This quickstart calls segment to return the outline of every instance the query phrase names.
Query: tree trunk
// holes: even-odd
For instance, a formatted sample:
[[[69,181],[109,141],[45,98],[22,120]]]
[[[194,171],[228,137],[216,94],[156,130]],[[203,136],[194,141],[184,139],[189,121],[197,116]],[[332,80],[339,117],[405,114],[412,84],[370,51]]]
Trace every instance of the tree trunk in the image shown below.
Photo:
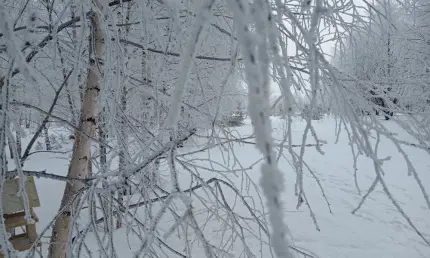
[[[106,172],[107,156],[107,150],[105,144],[106,144],[107,136],[106,122],[106,118],[104,114],[105,112],[105,108],[103,108],[101,114],[100,112],[99,127],[99,139],[100,143],[99,146],[100,162],[100,166],[103,172]]]
[[[25,128],[28,129],[30,128],[31,122],[31,118],[30,120],[31,114],[31,112],[29,111],[26,112],[30,112],[30,114],[26,114],[25,117]]]
[[[13,151],[12,148],[12,144],[15,144],[13,143],[12,143],[8,140],[7,139],[8,144],[7,144],[9,149],[10,157],[10,159],[14,159]]]
[[[17,153],[19,157],[18,157],[20,160],[22,153],[22,142],[21,138],[22,138],[21,132],[22,126],[22,114],[20,114],[20,118],[19,119],[17,128],[16,133],[16,137]]]
[[[100,24],[100,20],[97,13],[93,13],[90,17],[93,37],[95,41],[95,53],[90,53],[91,59],[87,80],[83,106],[81,113],[81,129],[83,133],[78,135],[75,141],[75,147],[72,155],[72,159],[69,167],[68,176],[75,178],[84,179],[88,177],[89,169],[88,162],[90,158],[90,154],[91,142],[89,136],[95,136],[98,111],[97,102],[98,93],[100,90],[99,78],[100,80],[100,72],[98,68],[101,64],[96,63],[103,57],[104,42]],[[70,242],[69,235],[71,218],[79,212],[75,209],[80,200],[79,196],[76,196],[84,186],[83,182],[76,181],[67,183],[64,193],[60,208],[61,212],[55,222],[52,232],[49,251],[48,258],[63,258],[67,257]]]
[[[43,129],[44,133],[45,144],[46,146],[46,150],[51,151],[49,150],[53,150],[52,149],[51,143],[49,138],[49,134],[48,129],[46,124]]]
[[[121,120],[121,124],[119,130],[118,138],[120,148],[119,155],[119,169],[120,173],[124,173],[125,168],[127,167],[128,161],[128,149],[126,129],[126,121],[125,117],[127,108],[127,90],[125,84],[121,90],[121,98],[120,103],[122,113]],[[124,210],[122,207],[124,200],[124,195],[129,194],[129,186],[127,182],[128,178],[124,177],[121,179],[123,182],[123,189],[118,190],[118,201],[120,205],[119,210],[121,211],[117,213],[117,218],[116,227],[117,229],[122,227],[122,218]],[[127,5],[126,10],[126,14],[125,17],[121,11],[119,14],[120,18],[125,24],[129,23],[131,8],[131,3],[124,3]],[[124,32],[119,28],[119,35],[124,34],[125,39],[127,36],[130,28],[127,25]],[[125,65],[125,68],[127,68],[128,60]],[[125,52],[127,52],[127,48],[125,48]]]
[[[124,86],[121,93],[121,108],[122,112],[121,123],[119,131],[119,135],[118,140],[122,143],[119,143],[120,148],[119,155],[119,170],[120,174],[124,173],[126,167],[127,159],[126,154],[127,156],[127,140],[125,130],[125,118],[124,118],[126,110],[127,105],[126,96],[126,90]],[[116,227],[117,229],[122,227],[122,215],[123,211],[122,207],[124,196],[127,192],[127,178],[123,177],[122,179],[123,183],[123,189],[118,190],[118,201],[120,205],[120,211],[117,215],[117,220]]]
[[[100,145],[99,143],[100,166],[102,173],[106,173],[107,171],[107,150],[105,145],[106,143],[107,138],[106,119],[105,112],[105,108],[103,108],[101,114],[100,112],[99,121],[99,137]],[[103,213],[105,217],[109,217],[108,214],[110,214],[112,204],[110,203],[109,202],[107,198],[102,198],[102,194],[98,194],[98,198],[100,201],[100,203]],[[108,230],[109,225],[107,220],[105,220],[104,223],[104,231],[107,232]],[[108,190],[108,185],[104,182],[103,183],[103,187]],[[97,212],[96,208],[93,212],[97,218]],[[111,193],[112,196],[116,193]]]
[[[82,105],[84,100],[84,90],[83,85],[81,82],[81,75],[80,71],[76,71],[78,72],[78,79],[77,79],[79,87],[79,92],[80,102],[79,102],[81,106],[77,109],[82,109]],[[76,51],[78,50],[77,43],[77,34],[76,29],[74,26],[72,29],[72,42],[74,46],[74,50]],[[76,11],[77,7],[76,3],[72,2],[70,6],[70,11],[71,17],[69,18],[74,19],[76,16]]]
[[[17,148],[17,153],[19,160],[21,157],[22,151],[21,136],[22,116],[21,109],[17,107],[14,107],[12,110],[16,117],[19,117],[14,129],[15,129],[16,137],[15,143]],[[15,102],[16,102],[18,98],[17,93],[17,87],[15,86],[12,91],[12,101]],[[12,151],[11,154],[12,156]]]

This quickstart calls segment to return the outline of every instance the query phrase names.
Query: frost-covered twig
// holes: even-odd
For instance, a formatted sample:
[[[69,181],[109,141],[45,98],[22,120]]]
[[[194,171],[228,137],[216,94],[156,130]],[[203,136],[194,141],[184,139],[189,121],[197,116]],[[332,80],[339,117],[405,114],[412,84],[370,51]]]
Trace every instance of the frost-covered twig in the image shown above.
[[[20,163],[23,164],[29,156],[31,149],[36,141],[38,137],[39,137],[47,123],[49,118],[53,112],[59,98],[60,94],[62,91],[64,87],[66,87],[69,78],[73,71],[72,69],[67,75],[63,82],[56,92],[55,91],[55,96],[45,118],[43,120],[36,132],[30,140],[21,158]]]
[[[177,121],[180,109],[180,104],[187,82],[189,78],[189,71],[194,57],[197,49],[202,31],[206,25],[207,20],[210,18],[213,4],[214,4],[215,0],[204,0],[197,15],[195,27],[192,31],[192,35],[189,40],[183,55],[182,56],[180,74],[180,78],[178,84],[175,88],[174,94],[172,96],[172,101],[170,110],[167,118],[166,119],[166,128],[173,126]]]

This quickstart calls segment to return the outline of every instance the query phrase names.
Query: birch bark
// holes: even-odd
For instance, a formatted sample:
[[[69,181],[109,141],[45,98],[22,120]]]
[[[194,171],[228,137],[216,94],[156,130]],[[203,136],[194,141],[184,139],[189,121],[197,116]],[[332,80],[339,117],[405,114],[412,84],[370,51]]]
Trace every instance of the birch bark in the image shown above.
[[[68,173],[69,177],[85,179],[89,174],[89,170],[88,161],[90,157],[91,140],[88,136],[94,136],[97,129],[97,120],[98,110],[97,99],[100,88],[100,64],[97,62],[103,58],[104,40],[100,25],[100,19],[97,13],[92,13],[94,14],[90,17],[92,26],[92,34],[94,41],[94,49],[90,63],[81,114],[81,129],[82,133],[77,136]],[[48,258],[66,258],[67,256],[69,241],[69,233],[71,229],[70,223],[73,216],[78,212],[74,208],[79,201],[80,196],[76,196],[84,186],[83,182],[74,181],[67,184],[64,193],[60,208],[60,214],[55,223],[52,233],[49,251]]]

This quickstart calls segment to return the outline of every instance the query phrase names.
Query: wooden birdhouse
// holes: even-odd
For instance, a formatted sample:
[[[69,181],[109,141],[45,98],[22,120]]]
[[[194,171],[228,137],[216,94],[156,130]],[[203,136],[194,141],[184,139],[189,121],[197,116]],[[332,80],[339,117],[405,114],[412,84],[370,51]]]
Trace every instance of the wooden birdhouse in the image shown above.
[[[10,242],[17,251],[29,250],[38,237],[35,223],[39,221],[33,209],[35,207],[40,207],[40,203],[36,188],[34,177],[28,176],[25,182],[25,188],[29,202],[30,213],[34,224],[29,224],[25,217],[25,210],[23,196],[18,196],[19,186],[19,178],[4,181],[2,197],[2,204],[6,230],[13,233],[16,228],[22,228],[23,233],[16,235],[13,234],[9,239]],[[0,257],[4,257],[3,256],[0,252]]]

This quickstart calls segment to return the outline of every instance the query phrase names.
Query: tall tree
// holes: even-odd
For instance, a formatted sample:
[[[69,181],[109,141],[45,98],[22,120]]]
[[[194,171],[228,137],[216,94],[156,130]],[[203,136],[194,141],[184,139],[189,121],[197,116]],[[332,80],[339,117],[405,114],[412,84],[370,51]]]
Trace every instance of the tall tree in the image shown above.
[[[88,161],[91,156],[91,141],[90,137],[94,136],[96,131],[98,118],[98,107],[97,100],[98,94],[101,89],[102,72],[102,68],[104,57],[104,38],[101,26],[101,18],[99,13],[92,11],[89,15],[91,30],[90,36],[93,40],[89,47],[90,55],[90,65],[88,69],[88,73],[85,94],[81,114],[81,131],[76,140],[71,162],[69,168],[68,177],[77,179],[66,185],[58,216],[53,227],[50,247],[48,257],[53,258],[70,257],[70,250],[68,246],[71,229],[71,220],[79,211],[79,197],[82,193],[81,192],[85,185],[84,183],[89,174],[89,170]]]

